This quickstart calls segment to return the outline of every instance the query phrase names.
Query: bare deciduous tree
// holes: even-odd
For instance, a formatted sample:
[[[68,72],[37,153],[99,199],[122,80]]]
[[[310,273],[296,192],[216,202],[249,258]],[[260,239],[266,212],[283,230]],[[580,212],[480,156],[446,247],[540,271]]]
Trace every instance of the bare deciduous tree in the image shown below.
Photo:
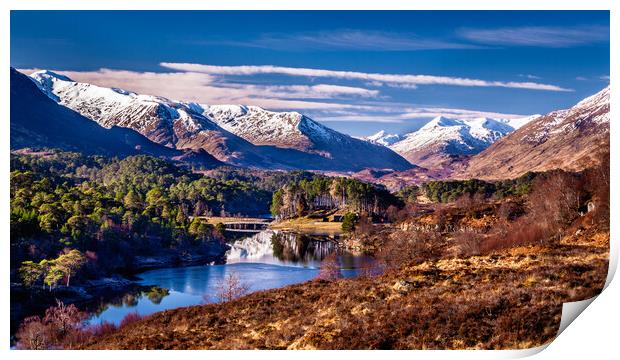
[[[340,271],[340,264],[336,253],[331,253],[323,259],[322,264],[321,262],[318,278],[322,280],[333,281],[342,278],[342,275]]]
[[[216,295],[220,303],[221,302],[226,302],[241,297],[249,292],[249,285],[241,280],[236,272],[230,272],[217,284],[216,291]]]

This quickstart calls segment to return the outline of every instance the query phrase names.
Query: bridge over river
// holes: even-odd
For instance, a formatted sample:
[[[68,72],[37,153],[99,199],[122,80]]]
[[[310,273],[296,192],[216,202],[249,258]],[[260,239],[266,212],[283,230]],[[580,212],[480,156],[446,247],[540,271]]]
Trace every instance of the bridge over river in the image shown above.
[[[226,226],[226,231],[237,232],[259,232],[266,229],[271,221],[270,219],[254,219],[250,220],[240,219],[239,220],[222,222]]]
[[[199,218],[214,226],[221,223],[225,226],[226,231],[237,232],[244,232],[255,233],[266,229],[273,220],[272,218],[246,217],[242,217],[226,216],[228,217],[213,216],[209,217],[205,216],[200,216]]]

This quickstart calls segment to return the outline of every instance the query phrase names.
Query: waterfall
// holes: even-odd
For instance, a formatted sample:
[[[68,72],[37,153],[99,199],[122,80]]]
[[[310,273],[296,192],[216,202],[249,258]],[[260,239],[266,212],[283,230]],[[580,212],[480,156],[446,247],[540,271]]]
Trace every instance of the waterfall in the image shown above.
[[[275,232],[271,230],[264,230],[252,236],[236,241],[231,245],[231,249],[226,254],[227,262],[235,262],[260,259],[261,258],[273,256],[273,251],[271,239]]]

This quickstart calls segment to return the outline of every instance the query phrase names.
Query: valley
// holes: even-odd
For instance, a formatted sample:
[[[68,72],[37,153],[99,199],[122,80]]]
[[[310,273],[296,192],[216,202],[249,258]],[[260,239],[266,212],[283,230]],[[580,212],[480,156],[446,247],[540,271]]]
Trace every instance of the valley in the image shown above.
[[[510,119],[436,117],[416,131],[405,135],[381,133],[360,139],[338,132],[298,112],[273,112],[257,106],[198,104],[76,82],[61,74],[44,70],[27,76],[11,68],[11,341],[19,349],[118,349],[497,349],[534,347],[551,341],[557,332],[562,302],[586,299],[601,292],[607,272],[609,249],[609,87],[566,110]],[[59,333],[53,315],[60,313],[71,322]]]

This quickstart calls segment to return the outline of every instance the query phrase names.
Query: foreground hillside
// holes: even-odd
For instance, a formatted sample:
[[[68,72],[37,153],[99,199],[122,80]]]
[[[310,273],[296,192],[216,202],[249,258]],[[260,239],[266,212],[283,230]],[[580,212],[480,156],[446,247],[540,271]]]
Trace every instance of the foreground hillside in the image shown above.
[[[543,344],[553,339],[559,327],[562,303],[590,298],[601,291],[606,277],[608,262],[608,233],[591,230],[580,236],[567,236],[556,244],[517,247],[483,256],[443,259],[410,264],[380,277],[329,282],[319,280],[280,289],[258,292],[231,302],[178,309],[155,314],[100,339],[86,343],[83,347],[93,349],[231,349],[258,348],[285,349],[343,349],[396,348],[400,349],[527,348]]]

